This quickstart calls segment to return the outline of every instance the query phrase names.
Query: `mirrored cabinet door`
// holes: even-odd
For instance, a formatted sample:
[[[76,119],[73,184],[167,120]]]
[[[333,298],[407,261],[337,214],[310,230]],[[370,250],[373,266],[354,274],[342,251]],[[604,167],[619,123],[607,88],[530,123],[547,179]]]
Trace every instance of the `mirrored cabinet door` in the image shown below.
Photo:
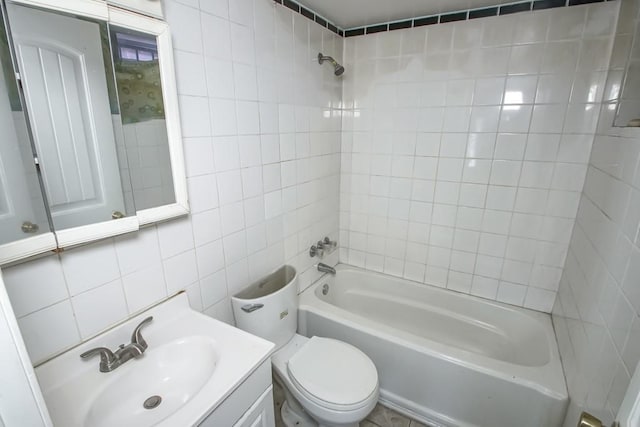
[[[107,79],[114,79],[110,66],[106,67],[103,52],[109,50],[106,24],[27,7],[9,4],[8,10],[15,50],[36,149],[39,158],[43,184],[54,228],[60,230],[118,219],[136,214],[132,204],[128,212],[125,206],[123,185],[129,181],[121,179],[116,147],[114,124],[118,114],[112,115]]]
[[[0,262],[7,262],[55,248],[56,244],[55,238],[50,229],[47,213],[42,195],[33,152],[28,132],[27,122],[16,82],[3,17],[0,14],[0,127],[2,134],[0,141]]]
[[[116,124],[122,128],[124,152],[120,153],[125,167],[121,173],[128,174],[131,184],[131,193],[127,194],[126,200],[138,210],[153,208],[176,202],[173,181],[159,61],[158,47],[156,36],[120,27],[110,25],[113,61],[120,113]]]
[[[158,222],[189,213],[175,73],[169,25],[161,21],[116,8],[109,8],[109,26],[121,121],[126,151],[126,163],[130,177],[137,219],[141,225]]]

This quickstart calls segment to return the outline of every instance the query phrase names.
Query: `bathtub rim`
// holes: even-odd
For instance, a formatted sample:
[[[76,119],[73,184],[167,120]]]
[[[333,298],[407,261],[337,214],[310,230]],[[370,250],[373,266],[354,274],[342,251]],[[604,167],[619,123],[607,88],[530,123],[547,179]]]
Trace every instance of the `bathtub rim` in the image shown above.
[[[336,266],[337,275],[340,271],[351,270],[369,275],[397,280],[412,286],[427,287],[436,292],[453,292],[454,296],[471,300],[477,302],[508,309],[532,317],[542,324],[549,347],[550,356],[547,364],[536,366],[519,365],[457,348],[426,338],[400,330],[351,312],[322,300],[316,296],[316,289],[326,282],[327,276],[323,275],[300,294],[298,312],[299,326],[305,324],[303,317],[307,311],[322,316],[326,316],[335,321],[341,322],[352,328],[359,329],[368,334],[380,336],[393,343],[430,356],[444,359],[459,366],[499,378],[506,381],[528,387],[555,399],[568,399],[567,387],[556,338],[550,315],[543,313],[446,289],[431,285],[364,269],[341,263]],[[406,335],[415,337],[415,341],[408,339]],[[394,335],[391,331],[398,331],[399,335]]]

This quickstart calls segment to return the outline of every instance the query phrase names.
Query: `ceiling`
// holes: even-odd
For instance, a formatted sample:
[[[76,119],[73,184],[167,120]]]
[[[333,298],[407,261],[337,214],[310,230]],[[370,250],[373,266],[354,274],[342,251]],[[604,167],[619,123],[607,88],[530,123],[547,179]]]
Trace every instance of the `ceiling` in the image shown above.
[[[297,0],[297,2],[312,10],[316,13],[326,18],[342,29],[349,29],[378,23],[382,23],[445,13],[510,3],[515,0]]]

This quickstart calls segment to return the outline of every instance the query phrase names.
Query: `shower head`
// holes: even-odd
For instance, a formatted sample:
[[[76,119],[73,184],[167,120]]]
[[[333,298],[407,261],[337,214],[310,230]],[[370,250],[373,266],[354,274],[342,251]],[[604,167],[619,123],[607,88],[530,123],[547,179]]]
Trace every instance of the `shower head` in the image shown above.
[[[335,59],[330,56],[325,56],[321,53],[319,53],[318,56],[318,63],[321,64],[325,61],[329,61],[334,67],[334,73],[336,76],[340,76],[344,73],[345,69],[343,66],[338,63]]]

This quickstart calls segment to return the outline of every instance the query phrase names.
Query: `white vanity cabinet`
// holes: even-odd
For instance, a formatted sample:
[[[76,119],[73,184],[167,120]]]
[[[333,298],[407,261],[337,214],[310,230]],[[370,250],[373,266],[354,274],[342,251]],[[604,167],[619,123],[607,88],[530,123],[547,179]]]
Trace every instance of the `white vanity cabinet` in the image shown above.
[[[275,424],[275,420],[273,396],[273,386],[270,386],[233,427],[273,427]]]
[[[200,423],[199,427],[229,426],[238,427],[275,427],[271,362],[270,357],[253,371],[245,381],[241,384],[210,414]]]

